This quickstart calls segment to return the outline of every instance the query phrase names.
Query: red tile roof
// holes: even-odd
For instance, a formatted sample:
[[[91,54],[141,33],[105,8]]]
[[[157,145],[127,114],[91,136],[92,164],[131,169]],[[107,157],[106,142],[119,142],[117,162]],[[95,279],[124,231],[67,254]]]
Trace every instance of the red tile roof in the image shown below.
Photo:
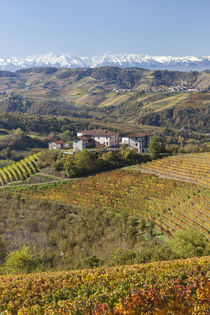
[[[151,134],[149,133],[145,133],[138,132],[131,134],[126,137],[131,138],[141,138],[147,136],[151,136]]]
[[[85,130],[81,131],[82,134],[88,136],[86,135],[95,136],[118,136],[118,133],[108,130],[102,129],[94,129],[92,130]]]
[[[64,144],[64,142],[59,140],[55,141],[53,141],[53,143],[60,144]]]
[[[81,136],[77,137],[77,139],[84,140],[86,140],[87,141],[92,139],[92,136],[86,135],[88,136],[83,135],[85,136]]]

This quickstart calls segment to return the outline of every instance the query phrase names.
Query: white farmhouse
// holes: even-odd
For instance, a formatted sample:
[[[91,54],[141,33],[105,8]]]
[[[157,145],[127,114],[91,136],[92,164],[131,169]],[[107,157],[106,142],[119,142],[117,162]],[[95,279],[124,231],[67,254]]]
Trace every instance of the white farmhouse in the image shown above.
[[[61,149],[63,147],[64,143],[65,142],[61,141],[57,140],[59,141],[55,141],[48,143],[48,145],[50,150],[59,149]]]
[[[73,139],[73,151],[76,152],[80,151],[86,148],[93,146],[93,140],[91,136],[79,136]]]
[[[148,146],[151,140],[151,134],[147,133],[143,133],[138,132],[134,133],[124,137],[122,137],[122,144],[127,144],[130,149],[133,149],[139,153],[140,153],[148,152]]]
[[[94,129],[92,130],[84,130],[77,133],[77,137],[86,136],[91,136],[97,146],[115,147],[119,142],[119,134],[116,133],[112,131],[99,129]]]

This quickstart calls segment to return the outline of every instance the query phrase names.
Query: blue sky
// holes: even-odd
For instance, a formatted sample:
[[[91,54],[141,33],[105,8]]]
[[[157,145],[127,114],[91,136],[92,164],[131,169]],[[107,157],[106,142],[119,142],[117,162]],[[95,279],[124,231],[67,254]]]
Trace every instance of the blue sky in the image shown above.
[[[105,53],[140,53],[154,55],[166,55],[179,56],[192,55],[201,56],[210,55],[210,0],[0,0],[0,57],[23,56],[53,52],[61,54],[68,53],[72,55],[85,56],[101,55]]]

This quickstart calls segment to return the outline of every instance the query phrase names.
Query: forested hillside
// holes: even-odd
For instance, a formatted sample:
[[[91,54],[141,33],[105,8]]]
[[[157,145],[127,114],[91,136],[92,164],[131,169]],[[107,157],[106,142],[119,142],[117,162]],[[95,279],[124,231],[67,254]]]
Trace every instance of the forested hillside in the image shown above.
[[[205,133],[209,133],[209,117],[210,95],[209,91],[210,81],[210,75],[208,71],[204,72],[154,71],[136,68],[123,69],[115,67],[105,67],[101,68],[70,69],[52,68],[35,68],[16,71],[15,73],[3,71],[0,72],[0,111],[44,115],[69,116],[76,119],[86,119],[95,120],[106,123],[123,123],[135,125],[148,125],[187,130]]]

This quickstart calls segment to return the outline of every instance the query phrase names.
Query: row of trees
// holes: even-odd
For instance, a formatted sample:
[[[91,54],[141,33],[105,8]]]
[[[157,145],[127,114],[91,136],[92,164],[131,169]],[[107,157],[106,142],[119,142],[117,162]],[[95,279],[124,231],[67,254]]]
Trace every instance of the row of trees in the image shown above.
[[[54,152],[50,151],[45,151],[40,155],[39,160],[37,164],[39,168],[43,168],[49,166],[55,169],[55,171],[64,171],[66,176],[71,178],[90,174],[122,167],[126,165],[137,164],[143,162],[149,161],[151,156],[138,154],[128,148],[125,145],[120,152],[114,152],[110,151],[104,152],[90,152],[85,149],[74,154],[64,155],[58,151]]]

